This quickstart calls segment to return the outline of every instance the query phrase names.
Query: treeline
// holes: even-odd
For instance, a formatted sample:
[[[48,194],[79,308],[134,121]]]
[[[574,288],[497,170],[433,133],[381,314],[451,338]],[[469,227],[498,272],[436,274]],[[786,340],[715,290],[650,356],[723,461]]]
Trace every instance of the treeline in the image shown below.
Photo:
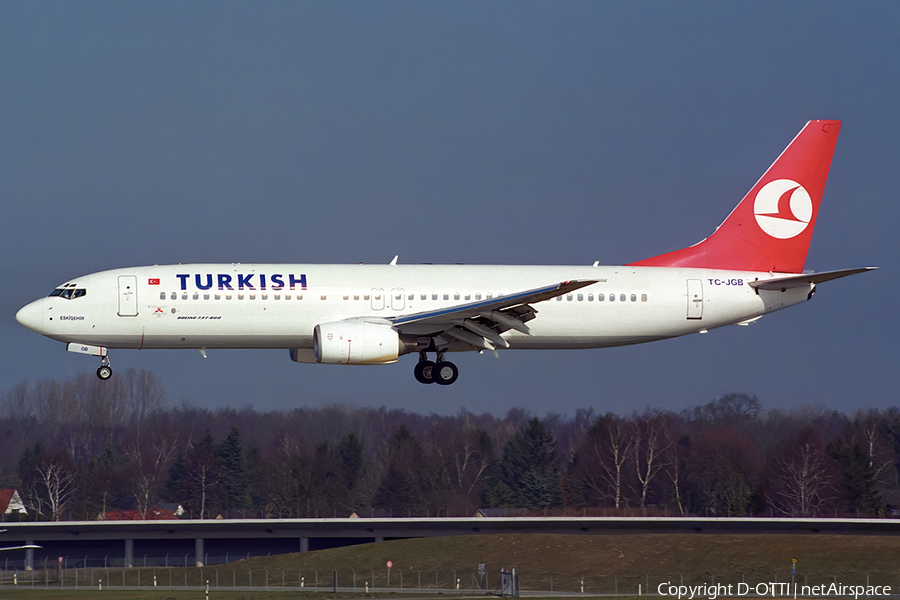
[[[263,517],[402,516],[471,516],[477,508],[523,508],[598,514],[650,514],[718,516],[888,516],[899,503],[900,409],[861,410],[850,416],[819,407],[762,410],[758,398],[735,393],[678,413],[650,407],[626,416],[586,409],[567,416],[550,414],[541,419],[515,408],[502,417],[463,411],[454,416],[412,414],[402,410],[336,405],[260,413],[251,409],[208,409],[167,403],[160,380],[151,372],[130,370],[105,383],[83,374],[64,382],[21,383],[0,398],[0,488],[17,488],[33,519],[95,519],[112,511],[133,510],[145,516],[163,503],[179,503],[192,518]]]

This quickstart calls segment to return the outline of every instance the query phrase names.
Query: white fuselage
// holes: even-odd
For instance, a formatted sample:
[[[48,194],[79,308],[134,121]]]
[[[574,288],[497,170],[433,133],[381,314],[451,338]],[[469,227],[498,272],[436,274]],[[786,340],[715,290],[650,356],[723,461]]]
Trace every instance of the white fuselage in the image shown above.
[[[83,295],[65,294],[42,298],[20,310],[19,320],[41,334],[60,341],[114,348],[152,349],[257,348],[312,349],[315,325],[355,318],[388,318],[451,307],[569,280],[598,280],[576,292],[533,304],[538,315],[527,323],[530,335],[512,329],[502,333],[510,348],[593,348],[633,344],[685,335],[749,320],[808,299],[814,285],[779,291],[755,290],[746,282],[774,277],[768,273],[658,267],[415,265],[190,264],[119,269],[90,274],[70,281],[59,288],[84,290]]]

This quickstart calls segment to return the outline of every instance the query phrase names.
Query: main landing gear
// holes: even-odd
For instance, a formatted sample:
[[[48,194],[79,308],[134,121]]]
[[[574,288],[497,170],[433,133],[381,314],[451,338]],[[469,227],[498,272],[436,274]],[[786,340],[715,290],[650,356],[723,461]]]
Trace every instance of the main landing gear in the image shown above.
[[[110,364],[108,356],[103,356],[101,360],[101,364],[96,373],[99,379],[105,381],[111,378],[112,374],[112,370]]]
[[[415,365],[414,373],[416,380],[424,384],[437,383],[441,385],[449,385],[456,381],[458,377],[458,368],[451,362],[443,360],[443,352],[437,352],[437,362],[433,362],[427,359],[427,355],[424,351],[419,353],[419,362]]]

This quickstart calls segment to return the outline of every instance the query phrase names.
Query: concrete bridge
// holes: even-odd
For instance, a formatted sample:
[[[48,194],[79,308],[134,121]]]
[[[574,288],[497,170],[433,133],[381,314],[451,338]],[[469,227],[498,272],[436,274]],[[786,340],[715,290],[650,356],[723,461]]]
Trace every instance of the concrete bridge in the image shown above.
[[[644,517],[466,517],[462,518],[359,518],[124,521],[76,521],[2,524],[6,531],[0,534],[0,546],[38,544],[43,548],[25,551],[24,569],[34,569],[36,559],[57,561],[59,556],[100,566],[105,562],[127,567],[142,566],[141,557],[153,557],[153,566],[160,566],[163,555],[167,566],[204,566],[210,554],[227,560],[247,556],[299,552],[393,539],[460,535],[534,533],[590,535],[656,533],[807,534],[849,534],[900,535],[900,520],[888,519],[698,518]],[[11,552],[7,558],[21,561],[19,552]]]

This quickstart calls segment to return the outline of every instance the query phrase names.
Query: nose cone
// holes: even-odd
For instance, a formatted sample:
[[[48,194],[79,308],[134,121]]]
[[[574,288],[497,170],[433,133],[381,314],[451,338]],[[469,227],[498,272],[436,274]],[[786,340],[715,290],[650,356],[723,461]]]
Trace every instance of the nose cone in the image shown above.
[[[38,300],[30,303],[19,310],[16,314],[16,320],[23,326],[36,332],[42,333],[43,327],[43,319],[42,300]]]

